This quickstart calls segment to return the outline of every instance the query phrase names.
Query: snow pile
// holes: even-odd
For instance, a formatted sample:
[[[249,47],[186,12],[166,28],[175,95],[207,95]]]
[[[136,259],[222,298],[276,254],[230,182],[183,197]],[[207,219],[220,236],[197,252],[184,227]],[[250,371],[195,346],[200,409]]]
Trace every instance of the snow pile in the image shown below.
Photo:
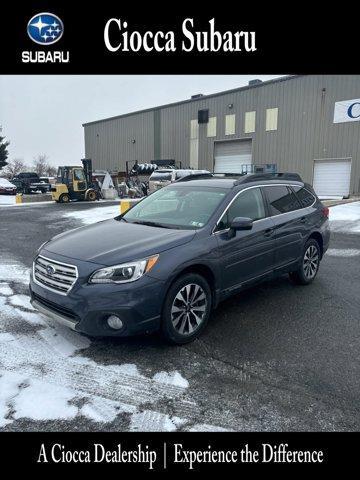
[[[120,214],[119,203],[113,205],[104,207],[99,206],[90,209],[82,210],[76,210],[63,213],[63,217],[66,218],[80,220],[83,224],[87,225],[101,221],[110,219],[115,217]]]
[[[0,195],[0,205],[15,205],[16,203],[16,196],[14,195]]]
[[[360,233],[360,202],[355,202],[334,206],[329,209],[329,218],[332,231],[346,233]]]

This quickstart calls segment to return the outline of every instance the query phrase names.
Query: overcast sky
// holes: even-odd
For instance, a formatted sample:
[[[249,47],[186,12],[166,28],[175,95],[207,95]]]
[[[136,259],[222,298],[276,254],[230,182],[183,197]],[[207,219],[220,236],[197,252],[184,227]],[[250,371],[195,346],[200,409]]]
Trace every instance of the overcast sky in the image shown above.
[[[20,158],[30,165],[37,154],[48,154],[50,163],[54,165],[78,163],[84,156],[83,123],[177,101],[188,99],[191,95],[200,93],[209,94],[246,85],[250,79],[257,78],[267,80],[278,76],[272,75],[241,75],[219,76],[214,75],[158,76],[72,76],[0,76],[0,125],[2,129],[1,135],[6,137],[11,142],[9,148],[9,159]]]

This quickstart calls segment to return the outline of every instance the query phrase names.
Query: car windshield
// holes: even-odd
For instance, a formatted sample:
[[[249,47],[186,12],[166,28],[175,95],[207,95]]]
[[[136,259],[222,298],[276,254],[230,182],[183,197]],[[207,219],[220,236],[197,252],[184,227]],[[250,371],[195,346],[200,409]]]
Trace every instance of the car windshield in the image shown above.
[[[226,189],[211,187],[193,187],[188,184],[184,185],[169,186],[157,191],[137,204],[122,216],[117,217],[131,223],[137,223],[162,227],[167,228],[190,229],[196,229],[201,228],[207,223],[214,212],[229,191]]]

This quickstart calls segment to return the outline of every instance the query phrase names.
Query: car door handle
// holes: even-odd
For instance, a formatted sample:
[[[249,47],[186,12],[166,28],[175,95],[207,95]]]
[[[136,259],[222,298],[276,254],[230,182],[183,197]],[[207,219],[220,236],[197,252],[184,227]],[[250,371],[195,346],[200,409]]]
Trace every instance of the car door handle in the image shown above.
[[[274,233],[274,228],[267,228],[264,232],[264,236],[269,237]]]

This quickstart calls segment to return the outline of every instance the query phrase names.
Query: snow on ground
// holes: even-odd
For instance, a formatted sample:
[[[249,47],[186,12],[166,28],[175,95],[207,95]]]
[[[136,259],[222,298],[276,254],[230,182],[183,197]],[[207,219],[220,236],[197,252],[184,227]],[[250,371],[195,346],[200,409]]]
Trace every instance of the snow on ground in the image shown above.
[[[16,203],[16,196],[14,195],[0,195],[0,205],[12,205]]]
[[[360,254],[360,249],[328,249],[326,253],[326,254],[330,256],[345,257],[352,257],[359,256]]]
[[[4,282],[0,282],[0,295],[12,295],[13,291],[10,287],[8,283]]]
[[[73,218],[79,220],[86,225],[113,218],[120,214],[120,210],[119,203],[117,203],[112,205],[104,207],[96,207],[84,210],[74,210],[67,212],[63,213],[63,217],[68,218]]]
[[[25,418],[37,421],[73,420],[80,417],[84,417],[95,422],[112,422],[119,414],[129,416],[129,429],[136,431],[174,431],[178,429],[196,428],[193,420],[199,412],[196,404],[189,396],[189,382],[177,371],[160,371],[151,377],[141,374],[136,364],[102,365],[86,357],[86,350],[91,344],[90,339],[51,321],[33,309],[26,294],[29,270],[16,261],[3,259],[0,269],[0,428],[10,425],[14,420]],[[159,411],[157,405],[172,403],[171,414]]]
[[[329,212],[329,218],[330,222],[331,230],[335,232],[350,233],[360,233],[360,202],[353,202],[351,203],[343,204],[332,207],[330,207]]]
[[[17,262],[12,260],[8,260],[3,258],[2,257],[0,265],[0,286],[5,284],[2,282],[14,282],[23,284],[28,285],[29,281],[30,269],[25,267]]]
[[[178,386],[183,388],[187,388],[189,385],[188,381],[181,376],[178,371],[174,371],[169,373],[167,372],[160,372],[156,374],[153,378],[157,381],[162,383],[167,384]]]

